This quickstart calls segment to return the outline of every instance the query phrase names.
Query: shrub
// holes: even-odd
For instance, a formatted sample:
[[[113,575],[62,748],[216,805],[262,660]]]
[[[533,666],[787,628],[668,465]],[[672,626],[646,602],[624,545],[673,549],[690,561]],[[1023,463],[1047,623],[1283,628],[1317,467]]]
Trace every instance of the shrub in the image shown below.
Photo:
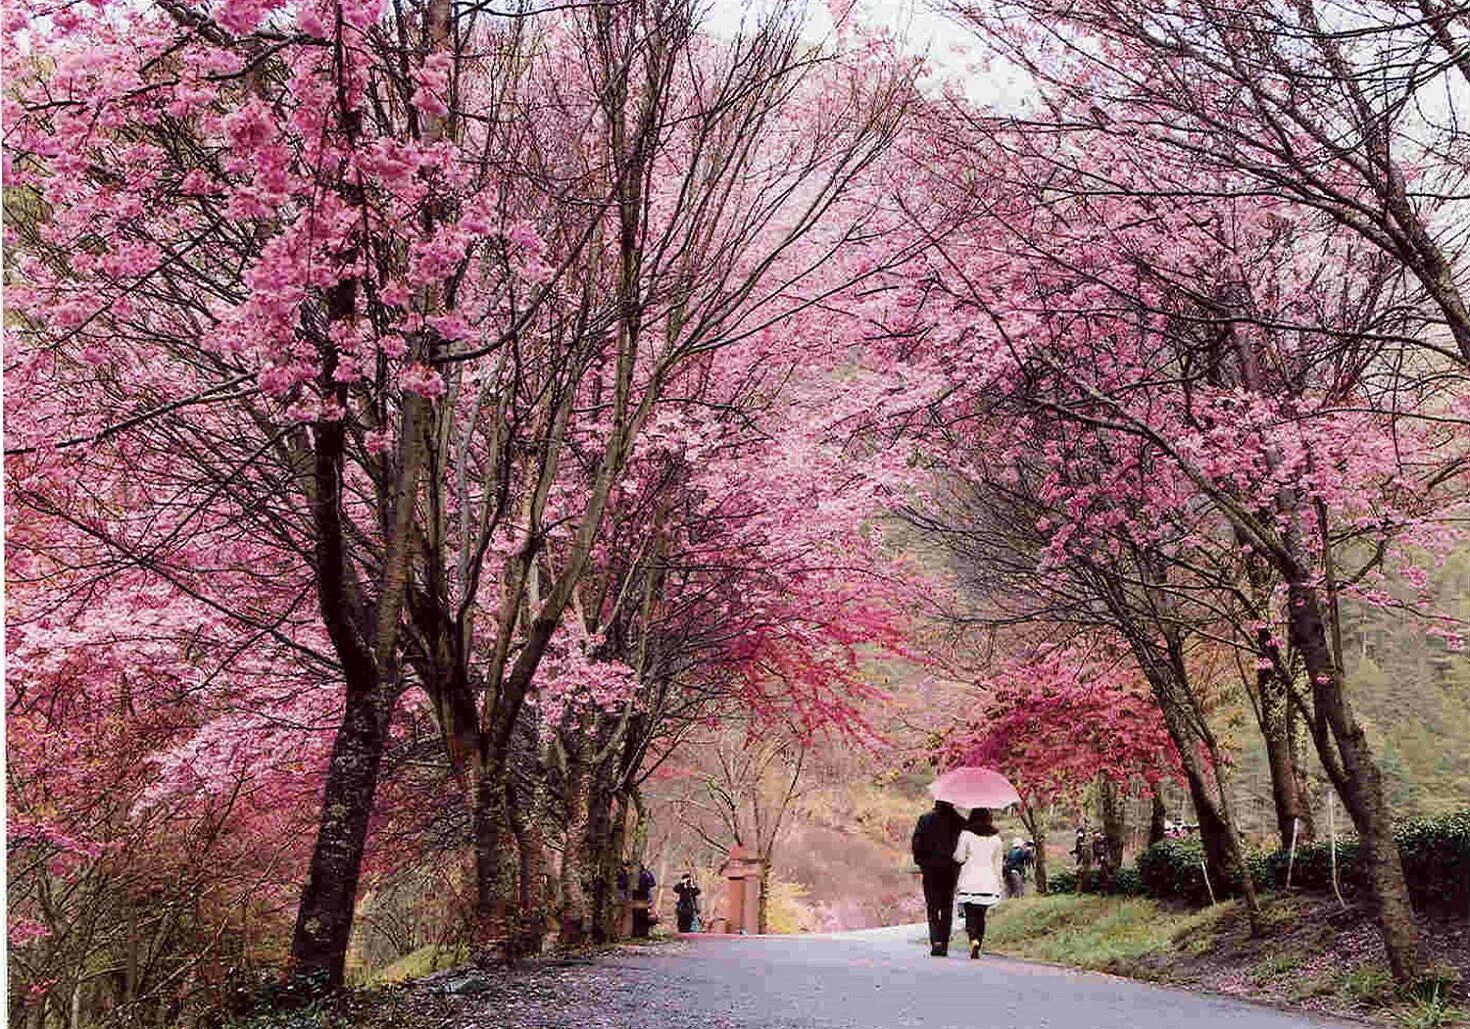
[[[1330,892],[1332,888],[1331,868],[1332,858],[1330,845],[1324,841],[1298,845],[1291,875],[1292,887],[1314,892]],[[1336,856],[1339,886],[1345,897],[1357,893],[1362,885],[1357,877],[1356,868],[1357,840],[1338,840]],[[1267,883],[1274,888],[1285,887],[1289,853],[1285,851],[1276,851],[1265,858]]]
[[[1413,820],[1398,826],[1395,835],[1414,907],[1460,914],[1470,913],[1470,810],[1444,816]],[[1291,880],[1292,887],[1315,892],[1331,892],[1331,847],[1323,841],[1298,846]],[[1358,842],[1352,837],[1337,843],[1338,883],[1345,897],[1361,892],[1365,888],[1364,873],[1357,860]],[[1288,862],[1288,852],[1278,851],[1265,858],[1266,880],[1277,888],[1285,885]]]
[[[1414,907],[1460,914],[1470,913],[1470,810],[1446,816],[1409,821],[1398,827],[1395,834]],[[1140,853],[1136,869],[1122,868],[1106,883],[1091,875],[1085,891],[1127,896],[1145,895],[1202,906],[1211,901],[1202,866],[1203,848],[1199,838],[1167,839]],[[1311,892],[1331,892],[1333,856],[1328,842],[1315,842],[1297,846],[1291,886]],[[1286,850],[1271,853],[1255,852],[1246,855],[1246,868],[1258,890],[1285,886],[1288,858]],[[1357,839],[1338,840],[1335,851],[1339,886],[1345,898],[1361,893],[1366,887],[1357,857]],[[1048,894],[1078,892],[1076,872],[1058,871],[1049,875]],[[1240,882],[1212,883],[1217,900],[1240,892]]]
[[[1139,856],[1137,865],[1143,892],[1156,898],[1178,900],[1199,906],[1210,904],[1212,887],[1217,901],[1242,893],[1243,885],[1238,878],[1227,882],[1206,881],[1203,865],[1204,853],[1201,841],[1196,837],[1181,839],[1169,839],[1150,847]],[[1244,855],[1247,872],[1258,889],[1264,889],[1270,881],[1269,858],[1263,853],[1251,852]]]
[[[1141,876],[1137,868],[1121,868],[1106,885],[1106,892],[1111,895],[1128,897],[1141,896],[1147,893]]]
[[[1203,867],[1203,847],[1197,838],[1183,839],[1167,839],[1148,848],[1138,857],[1137,870],[1143,890],[1154,898],[1180,900],[1199,906],[1210,902],[1210,889],[1206,882]],[[1223,894],[1219,884],[1210,884],[1215,886],[1217,897]]]
[[[1470,809],[1437,818],[1419,819],[1400,824],[1395,834],[1412,898],[1416,907],[1470,915]]]
[[[1050,895],[1072,893],[1077,892],[1078,878],[1075,872],[1063,870],[1048,873],[1046,894]]]

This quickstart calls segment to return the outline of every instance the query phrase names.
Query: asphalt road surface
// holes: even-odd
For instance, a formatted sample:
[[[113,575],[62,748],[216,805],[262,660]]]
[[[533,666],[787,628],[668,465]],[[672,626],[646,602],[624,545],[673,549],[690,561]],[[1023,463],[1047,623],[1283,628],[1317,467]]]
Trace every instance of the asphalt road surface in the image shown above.
[[[821,936],[746,938],[698,938],[609,957],[597,962],[599,974],[578,993],[575,1011],[562,1011],[566,1026],[641,1029],[898,1029],[1176,1029],[1206,1025],[1244,1029],[1298,1029],[1342,1025],[1221,998],[986,955],[976,962],[956,948],[946,960],[928,956],[921,925]]]

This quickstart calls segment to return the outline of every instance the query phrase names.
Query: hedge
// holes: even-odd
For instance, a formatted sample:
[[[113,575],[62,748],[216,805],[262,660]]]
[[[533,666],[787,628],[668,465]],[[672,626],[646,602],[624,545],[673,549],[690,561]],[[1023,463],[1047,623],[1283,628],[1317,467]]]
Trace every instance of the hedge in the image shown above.
[[[1433,819],[1421,819],[1407,822],[1397,828],[1395,834],[1414,905],[1423,909],[1470,915],[1470,809]]]
[[[1445,816],[1407,821],[1396,828],[1395,836],[1412,902],[1417,909],[1470,915],[1470,809]],[[1331,857],[1328,843],[1316,842],[1298,847],[1292,874],[1292,887],[1325,893],[1331,890]],[[1350,838],[1337,844],[1338,882],[1345,897],[1360,892],[1366,887],[1366,870],[1359,867],[1357,839]],[[1284,887],[1289,855],[1280,850],[1266,858],[1271,886]]]
[[[1412,902],[1418,910],[1470,915],[1470,810],[1436,818],[1417,819],[1401,824],[1395,832]],[[1136,870],[1124,869],[1109,883],[1088,882],[1088,891],[1131,895],[1139,893],[1201,906],[1211,901],[1202,866],[1203,848],[1198,838],[1164,840],[1139,854]],[[1331,892],[1331,851],[1326,842],[1299,845],[1292,870],[1292,887],[1311,892]],[[1257,889],[1284,888],[1289,855],[1286,851],[1247,854],[1247,868]],[[1366,884],[1357,858],[1358,844],[1355,838],[1338,841],[1336,852],[1339,885],[1345,897],[1363,892]],[[1071,892],[1078,884],[1074,873],[1060,872],[1051,875],[1050,892]],[[1217,899],[1239,893],[1241,884],[1212,882]]]
[[[1197,838],[1165,839],[1151,846],[1138,856],[1137,871],[1144,890],[1149,895],[1159,899],[1180,900],[1197,905],[1208,904],[1211,899],[1210,887],[1214,887],[1214,896],[1222,900],[1230,891],[1226,884],[1216,882],[1206,883],[1203,861],[1203,846]]]
[[[1123,868],[1109,879],[1103,879],[1094,871],[1090,874],[1086,889],[1081,892],[1121,896],[1139,896],[1148,894],[1137,870],[1132,868]],[[1078,876],[1074,871],[1064,870],[1048,874],[1047,894],[1058,894],[1078,892]]]

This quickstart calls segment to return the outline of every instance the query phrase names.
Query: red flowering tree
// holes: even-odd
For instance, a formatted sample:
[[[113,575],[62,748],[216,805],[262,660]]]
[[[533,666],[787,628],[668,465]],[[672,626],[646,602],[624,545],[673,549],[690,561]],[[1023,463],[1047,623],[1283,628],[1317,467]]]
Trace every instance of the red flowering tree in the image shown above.
[[[1055,647],[1002,663],[979,688],[977,700],[985,712],[946,743],[942,758],[946,765],[978,765],[1002,770],[1016,786],[1023,799],[1021,815],[1037,844],[1037,882],[1045,890],[1045,810],[1054,802],[1074,800],[1101,778],[1124,793],[1139,786],[1156,795],[1160,782],[1183,779],[1177,749],[1155,702],[1126,665],[1073,647]]]

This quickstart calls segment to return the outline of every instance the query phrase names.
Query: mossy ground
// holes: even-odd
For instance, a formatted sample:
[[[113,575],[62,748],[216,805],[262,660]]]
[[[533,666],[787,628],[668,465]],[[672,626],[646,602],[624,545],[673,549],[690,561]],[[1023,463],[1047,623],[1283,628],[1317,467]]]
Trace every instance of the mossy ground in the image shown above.
[[[417,979],[435,972],[457,967],[466,963],[468,959],[468,949],[461,945],[428,945],[415,950],[364,978],[363,985],[383,985],[401,983]]]
[[[1149,899],[1066,894],[1007,901],[990,913],[985,948],[993,952],[1220,992],[1327,1013],[1348,1014],[1383,1024],[1419,1029],[1465,1025],[1470,979],[1470,924],[1462,919],[1429,921],[1423,926],[1429,971],[1413,991],[1398,990],[1387,972],[1375,932],[1361,909],[1340,910],[1335,903],[1300,897],[1276,897],[1266,900],[1260,933],[1251,933],[1241,906],[1231,901],[1200,911],[1169,908]]]

